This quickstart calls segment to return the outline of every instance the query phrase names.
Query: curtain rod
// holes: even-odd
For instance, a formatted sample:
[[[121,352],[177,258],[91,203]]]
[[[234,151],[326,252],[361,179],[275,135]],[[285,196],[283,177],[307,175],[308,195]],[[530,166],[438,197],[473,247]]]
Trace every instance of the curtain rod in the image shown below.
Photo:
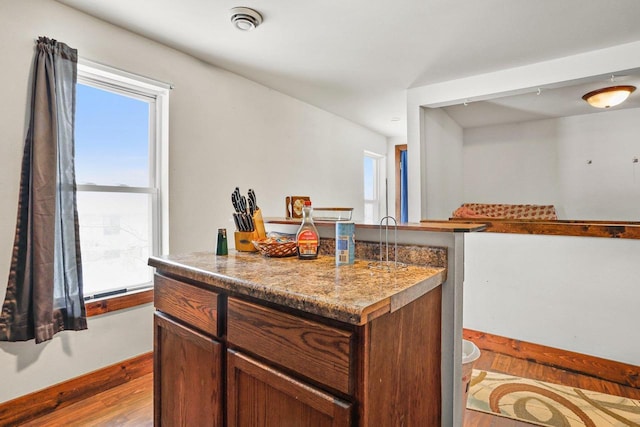
[[[111,72],[115,70],[123,76],[126,77],[132,78],[136,80],[141,80],[154,85],[170,89],[174,89],[174,84],[172,83],[165,82],[152,78],[138,74],[129,72],[116,67],[111,66],[100,62],[88,59],[78,55],[78,63],[84,65],[94,67],[102,70]],[[40,38],[35,38],[34,40],[37,45]],[[50,38],[54,41],[56,39]]]

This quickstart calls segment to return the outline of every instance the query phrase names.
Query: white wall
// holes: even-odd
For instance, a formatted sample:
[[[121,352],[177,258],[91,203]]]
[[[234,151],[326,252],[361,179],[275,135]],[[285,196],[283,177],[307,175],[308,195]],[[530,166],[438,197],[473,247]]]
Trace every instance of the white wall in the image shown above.
[[[514,94],[530,92],[537,88],[599,75],[609,75],[640,67],[640,41],[625,44],[556,59],[449,81],[407,89],[407,143],[410,150],[409,157],[410,174],[409,181],[409,219],[414,222],[427,217],[425,202],[426,192],[424,186],[429,184],[422,176],[428,172],[424,160],[424,151],[428,150],[422,131],[422,110],[426,107],[435,108],[447,105],[460,104],[468,99],[476,101]],[[413,165],[422,165],[417,171]]]
[[[559,120],[559,163],[561,195],[565,207],[567,218],[608,219],[640,221],[640,163],[633,163],[634,158],[640,159],[640,108],[588,115],[570,117]]]
[[[146,305],[88,318],[88,330],[80,332],[61,332],[50,341],[37,345],[32,341],[13,343],[0,342],[0,374],[2,378],[0,389],[0,403],[25,395],[46,387],[151,351],[153,347],[153,308],[151,303]]]
[[[560,219],[602,219],[636,221],[640,220],[640,163],[633,163],[633,158],[640,158],[640,148],[637,141],[640,135],[640,109],[625,109],[577,116],[467,129],[464,132],[464,202],[555,204]]]
[[[426,143],[424,147],[424,153],[426,164],[423,179],[423,184],[426,190],[426,218],[433,219],[448,219],[453,211],[462,203],[463,197],[463,130],[443,109],[424,109],[424,118],[422,131],[423,139]],[[410,198],[409,203],[413,202]]]
[[[534,121],[507,125],[465,129],[464,134],[464,202],[502,203],[559,204],[558,188],[557,145],[557,131],[553,123]]]
[[[468,234],[465,255],[465,326],[501,335],[640,365],[637,342],[634,332],[639,319],[631,314],[637,307],[629,307],[629,301],[638,301],[638,263],[640,252],[637,240],[576,238],[544,236],[485,234]],[[437,107],[462,103],[466,99],[479,100],[529,91],[535,88],[597,75],[605,75],[640,67],[640,41],[543,62],[410,89],[407,93],[407,106],[409,165],[421,164],[427,145],[424,138],[422,112],[427,107]],[[427,218],[424,174],[428,171],[424,168],[419,171],[413,170],[409,184],[410,221]],[[592,330],[578,323],[590,318],[593,310],[604,325]],[[561,305],[552,304],[543,296],[559,292]],[[521,313],[508,306],[515,301],[523,311],[521,321],[517,320]],[[574,315],[571,319],[558,317],[558,312],[566,311]],[[541,327],[536,323],[547,318],[552,320]],[[565,292],[575,291],[574,297]],[[516,259],[511,253],[521,254]],[[579,308],[584,303],[587,310]],[[612,295],[621,305],[612,300]],[[557,284],[550,288],[549,283]]]
[[[384,155],[387,149],[384,137],[336,116],[161,45],[92,18],[51,0],[0,1],[0,50],[4,58],[0,72],[4,84],[0,112],[2,139],[0,146],[0,244],[0,278],[8,277],[15,224],[21,159],[25,133],[29,78],[34,52],[34,40],[41,35],[57,39],[77,49],[81,57],[176,85],[170,96],[170,203],[170,252],[213,250],[218,226],[232,230],[230,194],[237,185],[244,192],[253,186],[265,216],[283,216],[285,195],[310,195],[316,206],[353,206],[355,219],[362,218],[364,149]],[[147,306],[90,318],[88,331],[61,333],[48,343],[37,346],[33,343],[0,343],[0,403],[21,395],[152,350],[151,306]],[[0,297],[4,297],[5,285],[0,283]]]
[[[470,233],[465,236],[464,327],[489,333],[640,366],[640,346],[638,337],[640,289],[640,240],[488,233]]]
[[[640,366],[640,348],[634,327],[640,323],[640,312],[637,306],[640,299],[640,240],[484,233],[466,235],[465,261],[464,327],[476,330]],[[637,143],[640,132],[637,108],[571,117],[465,130],[465,201],[525,203],[554,203],[561,218],[640,220],[640,168],[631,161],[640,151]]]

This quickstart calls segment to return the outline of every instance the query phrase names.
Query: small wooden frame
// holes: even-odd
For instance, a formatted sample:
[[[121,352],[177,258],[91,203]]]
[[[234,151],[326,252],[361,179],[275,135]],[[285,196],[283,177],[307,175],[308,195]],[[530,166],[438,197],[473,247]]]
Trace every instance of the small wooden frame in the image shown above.
[[[285,198],[286,208],[286,218],[302,218],[302,207],[304,206],[304,202],[310,200],[310,196],[288,196]]]

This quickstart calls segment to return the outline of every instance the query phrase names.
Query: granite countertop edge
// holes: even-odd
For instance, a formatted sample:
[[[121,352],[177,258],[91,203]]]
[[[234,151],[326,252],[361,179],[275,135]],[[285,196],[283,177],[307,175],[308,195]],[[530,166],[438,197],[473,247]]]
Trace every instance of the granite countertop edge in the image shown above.
[[[403,286],[396,291],[390,290],[380,297],[354,303],[347,301],[341,301],[337,298],[324,297],[306,289],[300,290],[284,286],[274,286],[255,279],[251,280],[220,272],[214,267],[201,266],[189,261],[189,256],[208,257],[215,265],[216,256],[212,254],[197,253],[184,255],[154,256],[149,258],[148,264],[163,273],[198,282],[239,295],[245,296],[353,325],[363,325],[372,320],[385,314],[399,309],[439,286],[446,280],[446,268],[410,266],[412,272],[416,277],[415,281],[411,276],[402,280]],[[299,267],[303,269],[312,266],[323,272],[334,274],[345,266],[329,268],[326,259],[321,263],[314,261],[300,261]],[[230,258],[241,267],[244,262],[250,263],[259,259],[270,260],[257,254],[248,255],[244,254],[230,254]],[[261,267],[267,269],[272,265],[275,272],[280,267],[277,259],[274,263],[262,262]],[[363,270],[366,261],[360,260],[359,270]],[[267,271],[264,277],[270,277]],[[395,274],[393,273],[375,273],[379,274]]]

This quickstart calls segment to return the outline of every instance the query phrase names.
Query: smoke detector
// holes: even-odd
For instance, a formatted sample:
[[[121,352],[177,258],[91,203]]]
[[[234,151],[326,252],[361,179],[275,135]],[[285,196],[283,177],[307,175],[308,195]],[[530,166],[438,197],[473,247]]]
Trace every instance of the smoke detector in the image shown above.
[[[236,28],[243,31],[249,31],[255,28],[262,23],[263,19],[260,13],[250,8],[242,7],[238,7],[230,9],[231,15],[231,21]]]

